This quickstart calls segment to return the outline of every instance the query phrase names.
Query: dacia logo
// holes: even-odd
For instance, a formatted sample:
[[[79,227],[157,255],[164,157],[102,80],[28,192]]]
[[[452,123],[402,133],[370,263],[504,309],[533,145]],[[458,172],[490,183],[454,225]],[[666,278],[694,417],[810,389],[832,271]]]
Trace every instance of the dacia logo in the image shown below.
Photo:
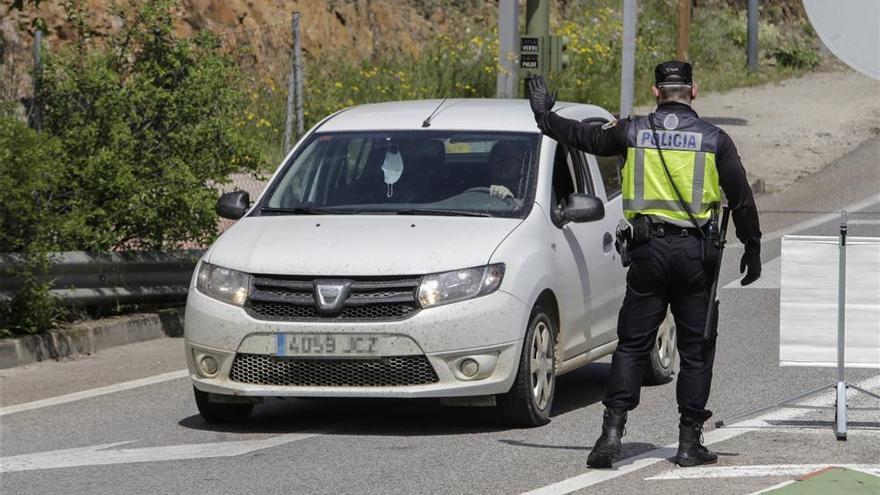
[[[347,280],[315,280],[313,283],[313,294],[319,311],[326,314],[335,314],[340,312],[345,302],[348,298],[350,294],[351,281]]]

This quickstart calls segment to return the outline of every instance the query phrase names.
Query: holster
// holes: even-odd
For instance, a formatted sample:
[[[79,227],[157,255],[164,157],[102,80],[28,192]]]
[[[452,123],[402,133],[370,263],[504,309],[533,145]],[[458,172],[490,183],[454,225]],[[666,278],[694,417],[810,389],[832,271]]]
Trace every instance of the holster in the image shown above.
[[[621,221],[617,228],[616,233],[615,248],[621,258],[622,267],[628,267],[632,261],[630,250],[630,245],[632,241],[632,228],[626,221]]]
[[[649,242],[653,236],[653,226],[650,217],[643,215],[638,215],[631,220],[632,228],[632,244],[635,246]]]
[[[720,261],[721,254],[723,247],[723,243],[720,237],[716,221],[713,219],[709,224],[705,234],[701,241],[701,259],[704,265],[709,266],[713,266]]]

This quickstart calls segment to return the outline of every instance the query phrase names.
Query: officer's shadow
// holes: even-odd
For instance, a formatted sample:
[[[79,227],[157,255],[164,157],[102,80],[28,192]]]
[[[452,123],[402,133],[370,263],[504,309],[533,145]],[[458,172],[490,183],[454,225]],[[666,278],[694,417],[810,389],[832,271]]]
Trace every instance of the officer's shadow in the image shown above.
[[[601,402],[605,395],[607,383],[610,377],[610,363],[591,363],[559,377],[557,379],[553,410],[551,416],[562,415]]]
[[[593,363],[566,374],[557,378],[557,385],[551,417],[555,417],[597,404],[601,410],[601,400],[605,397],[607,383],[610,377],[610,363]],[[515,439],[499,439],[498,441],[508,445],[526,448],[580,451],[587,452],[591,451],[592,445],[555,445],[538,443]],[[623,441],[621,459],[628,458],[657,449],[657,445],[651,443]]]

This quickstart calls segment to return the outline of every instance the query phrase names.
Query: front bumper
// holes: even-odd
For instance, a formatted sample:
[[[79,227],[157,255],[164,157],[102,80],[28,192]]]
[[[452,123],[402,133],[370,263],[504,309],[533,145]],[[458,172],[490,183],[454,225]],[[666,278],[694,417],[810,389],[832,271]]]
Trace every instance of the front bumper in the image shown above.
[[[240,308],[213,300],[191,288],[188,299],[185,320],[186,360],[191,377],[197,389],[213,394],[243,396],[347,397],[456,397],[500,394],[508,391],[514,380],[530,311],[520,300],[502,291],[467,301],[421,310],[406,320],[389,322],[352,321],[332,322],[277,322],[256,320]],[[383,351],[383,356],[424,355],[439,379],[431,384],[409,385],[332,386],[272,385],[243,383],[229,379],[236,353],[275,355],[275,350],[271,344],[278,333],[346,333],[391,335],[393,344]],[[481,371],[472,378],[464,377],[458,365],[468,356],[480,363]],[[207,354],[218,362],[216,374],[207,376],[197,364]]]

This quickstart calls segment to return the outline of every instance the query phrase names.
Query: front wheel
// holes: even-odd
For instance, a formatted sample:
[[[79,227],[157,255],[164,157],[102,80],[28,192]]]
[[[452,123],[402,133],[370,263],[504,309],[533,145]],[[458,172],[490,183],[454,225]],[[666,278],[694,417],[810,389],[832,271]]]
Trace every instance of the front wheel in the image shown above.
[[[193,387],[196,405],[202,418],[208,423],[227,423],[243,421],[248,418],[252,411],[254,404],[248,403],[223,403],[211,402],[209,399],[209,394]]]
[[[658,385],[667,383],[673,379],[675,359],[677,352],[677,331],[674,319],[669,313],[658,329],[655,345],[651,351],[649,361],[645,369],[645,373],[643,379],[643,383],[649,385]]]
[[[516,427],[533,427],[543,425],[551,421],[549,416],[555,394],[556,374],[556,332],[554,322],[540,306],[536,306],[531,315],[515,380],[509,392],[497,397],[497,405],[502,418],[506,423]]]

